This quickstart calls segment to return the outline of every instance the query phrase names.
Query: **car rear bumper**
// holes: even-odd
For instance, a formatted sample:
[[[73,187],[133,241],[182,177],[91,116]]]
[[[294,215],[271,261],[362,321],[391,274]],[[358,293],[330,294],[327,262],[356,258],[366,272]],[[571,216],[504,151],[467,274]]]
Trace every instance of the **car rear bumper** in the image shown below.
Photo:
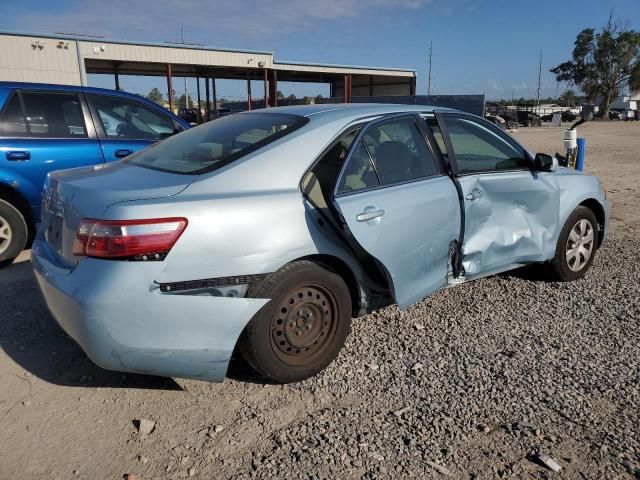
[[[161,293],[152,280],[162,268],[162,262],[128,262],[85,259],[73,270],[60,266],[45,241],[40,237],[33,243],[32,260],[37,280],[51,314],[65,331],[79,344],[93,362],[105,369],[121,371],[213,381],[224,381],[229,361],[237,340],[246,324],[269,299],[254,299],[170,294]]]

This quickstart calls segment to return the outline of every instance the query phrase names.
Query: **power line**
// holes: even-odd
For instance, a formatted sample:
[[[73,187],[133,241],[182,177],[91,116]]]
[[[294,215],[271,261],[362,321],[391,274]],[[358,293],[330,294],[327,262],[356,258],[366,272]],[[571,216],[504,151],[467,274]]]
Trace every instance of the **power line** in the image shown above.
[[[429,59],[428,78],[428,82],[427,95],[430,96],[431,94],[431,86],[432,66],[432,42],[430,42],[429,55]]]

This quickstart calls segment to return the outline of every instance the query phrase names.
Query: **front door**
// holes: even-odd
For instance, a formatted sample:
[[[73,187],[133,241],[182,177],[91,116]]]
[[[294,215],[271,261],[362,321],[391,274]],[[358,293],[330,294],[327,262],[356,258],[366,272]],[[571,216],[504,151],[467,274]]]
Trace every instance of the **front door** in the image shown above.
[[[559,204],[560,192],[552,175],[546,172],[532,172],[532,159],[519,144],[499,129],[482,119],[465,114],[439,114],[438,119],[444,134],[447,154],[463,192],[465,211],[465,224],[463,249],[463,264],[467,278],[493,273],[515,265],[546,260],[553,257],[559,225]]]
[[[458,198],[453,182],[445,173],[425,137],[421,119],[412,115],[403,115],[378,121],[370,125],[359,134],[337,182],[334,202],[352,235],[362,248],[384,265],[391,280],[396,303],[404,309],[446,284],[450,243],[458,238],[460,227],[460,210]]]
[[[131,154],[175,133],[178,127],[182,129],[168,113],[154,109],[140,102],[120,96],[103,94],[87,94],[87,98],[91,107],[105,160],[109,162],[124,158]]]

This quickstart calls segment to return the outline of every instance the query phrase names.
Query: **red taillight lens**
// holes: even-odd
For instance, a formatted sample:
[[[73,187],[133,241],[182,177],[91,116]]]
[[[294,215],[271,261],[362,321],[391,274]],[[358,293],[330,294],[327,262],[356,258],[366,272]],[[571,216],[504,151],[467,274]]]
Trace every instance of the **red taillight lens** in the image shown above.
[[[103,220],[85,219],[81,221],[76,232],[76,236],[73,248],[74,255],[104,258],[119,258],[130,257],[144,259],[162,259],[173,246],[186,227],[188,221],[184,218],[163,218],[159,219],[131,220]]]

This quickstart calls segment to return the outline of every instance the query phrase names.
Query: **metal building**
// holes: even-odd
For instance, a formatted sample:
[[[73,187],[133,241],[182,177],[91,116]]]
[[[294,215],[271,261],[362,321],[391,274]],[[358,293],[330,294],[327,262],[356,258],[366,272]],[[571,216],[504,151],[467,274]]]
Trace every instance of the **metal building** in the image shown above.
[[[168,93],[172,91],[172,79],[176,77],[194,77],[205,80],[206,98],[209,105],[210,88],[215,109],[215,79],[241,79],[247,81],[247,96],[250,109],[252,98],[264,99],[264,105],[277,106],[277,81],[326,83],[330,84],[332,97],[342,97],[346,103],[354,96],[415,95],[416,74],[413,70],[275,61],[273,52],[211,48],[197,45],[162,43],[139,43],[73,35],[0,32],[0,80],[62,84],[85,85],[87,73],[114,74],[114,87],[119,88],[119,75],[166,76]],[[263,92],[251,92],[251,79],[264,81]]]

